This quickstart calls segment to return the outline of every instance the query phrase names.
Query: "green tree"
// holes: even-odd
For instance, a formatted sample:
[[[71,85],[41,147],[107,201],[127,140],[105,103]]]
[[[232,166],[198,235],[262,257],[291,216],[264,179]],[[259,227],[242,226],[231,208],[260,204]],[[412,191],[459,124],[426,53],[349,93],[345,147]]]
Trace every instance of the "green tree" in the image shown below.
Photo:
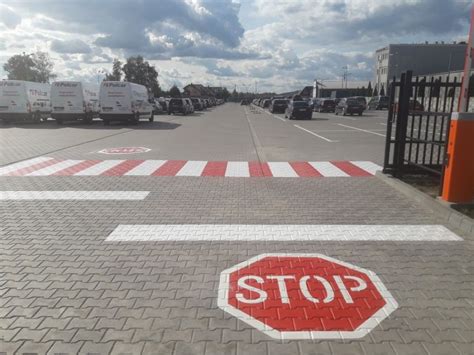
[[[48,54],[44,52],[35,52],[37,53],[26,54],[24,53],[10,57],[7,62],[3,65],[3,69],[8,73],[8,79],[13,80],[22,80],[46,83],[58,76],[53,73],[53,64]]]
[[[383,84],[380,91],[380,96],[385,96],[385,90]]]
[[[371,81],[369,81],[367,89],[367,96],[370,97],[372,96],[373,92]]]
[[[124,74],[124,80],[130,82],[143,85],[147,87],[151,91],[155,97],[161,96],[161,89],[158,82],[158,73],[154,66],[150,65],[142,56],[139,55],[135,57],[129,57],[124,65],[122,66],[122,70]]]
[[[122,77],[122,62],[116,58],[113,63],[112,73],[107,73],[104,79],[104,80],[109,81],[120,81]]]
[[[228,98],[229,98],[230,94],[228,90],[226,90],[228,89],[224,87],[221,94],[222,97],[221,98],[225,100],[226,102]]]
[[[377,87],[376,85],[373,91],[373,96],[378,96],[378,92]]]
[[[170,88],[169,92],[169,95],[172,97],[181,97],[181,93],[179,89],[176,85],[174,85]]]

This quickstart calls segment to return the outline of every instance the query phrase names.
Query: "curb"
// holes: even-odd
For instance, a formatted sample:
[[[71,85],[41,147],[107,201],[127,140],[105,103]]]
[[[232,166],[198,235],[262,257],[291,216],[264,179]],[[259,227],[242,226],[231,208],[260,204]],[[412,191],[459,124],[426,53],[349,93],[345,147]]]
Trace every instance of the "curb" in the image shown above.
[[[411,199],[421,204],[438,216],[451,227],[460,231],[468,236],[474,237],[474,220],[467,216],[451,208],[449,204],[443,201],[440,201],[431,197],[406,183],[400,180],[384,174],[380,171],[377,171],[375,176]]]

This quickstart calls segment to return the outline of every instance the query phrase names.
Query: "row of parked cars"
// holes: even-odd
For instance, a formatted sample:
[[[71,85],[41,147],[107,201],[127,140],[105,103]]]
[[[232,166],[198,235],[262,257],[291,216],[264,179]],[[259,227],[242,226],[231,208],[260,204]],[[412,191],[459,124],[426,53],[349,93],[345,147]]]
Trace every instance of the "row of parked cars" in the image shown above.
[[[168,98],[158,101],[162,109],[169,114],[181,114],[186,115],[192,113],[196,111],[201,111],[214,106],[223,104],[224,100],[220,99],[210,98],[200,98],[193,97],[189,98]]]
[[[107,126],[111,121],[125,121],[136,123],[143,119],[153,122],[155,113],[181,113],[185,114],[200,110],[223,103],[223,100],[218,100],[214,98],[162,98],[156,99],[150,98],[146,87],[135,83],[115,81],[103,81],[100,86],[91,85],[75,81],[58,81],[50,84],[16,80],[1,80],[0,85],[0,120],[4,123],[23,121],[41,122],[51,117],[59,124],[68,121],[81,120],[88,123],[99,116]]]
[[[298,95],[294,95],[292,99],[280,98],[276,97],[270,98],[261,98],[253,100],[253,104],[262,108],[266,108],[273,113],[285,113],[285,118],[291,119],[296,118],[311,119],[312,112],[332,112],[336,114],[349,115],[357,114],[362,115],[365,110],[377,110],[388,109],[388,104],[389,100],[387,96],[377,96],[370,98],[368,104],[365,97],[331,98],[318,98],[306,100]]]

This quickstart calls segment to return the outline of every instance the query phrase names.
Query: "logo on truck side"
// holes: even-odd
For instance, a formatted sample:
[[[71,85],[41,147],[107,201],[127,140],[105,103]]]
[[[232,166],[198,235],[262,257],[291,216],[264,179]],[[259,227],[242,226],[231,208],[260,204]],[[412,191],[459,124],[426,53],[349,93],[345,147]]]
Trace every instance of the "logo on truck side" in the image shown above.
[[[22,84],[18,82],[1,81],[0,82],[0,86],[19,86]]]
[[[59,87],[77,87],[78,83],[68,83],[60,82],[56,82],[55,81],[54,86]]]
[[[110,83],[103,83],[102,85],[105,87],[125,87],[126,85],[126,83],[112,83],[108,82]]]

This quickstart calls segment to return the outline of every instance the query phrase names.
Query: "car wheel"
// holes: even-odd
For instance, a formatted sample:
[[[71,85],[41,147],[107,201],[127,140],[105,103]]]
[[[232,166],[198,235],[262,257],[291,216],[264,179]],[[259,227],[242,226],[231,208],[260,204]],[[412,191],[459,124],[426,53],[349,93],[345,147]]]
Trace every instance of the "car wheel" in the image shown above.
[[[57,126],[58,125],[62,125],[63,124],[63,120],[61,119],[56,119]]]
[[[154,120],[154,114],[152,113],[149,119],[149,122],[153,122]]]
[[[362,116],[362,112],[359,112],[359,116]]]
[[[342,111],[342,115],[345,116],[346,116],[346,111],[344,108]]]

